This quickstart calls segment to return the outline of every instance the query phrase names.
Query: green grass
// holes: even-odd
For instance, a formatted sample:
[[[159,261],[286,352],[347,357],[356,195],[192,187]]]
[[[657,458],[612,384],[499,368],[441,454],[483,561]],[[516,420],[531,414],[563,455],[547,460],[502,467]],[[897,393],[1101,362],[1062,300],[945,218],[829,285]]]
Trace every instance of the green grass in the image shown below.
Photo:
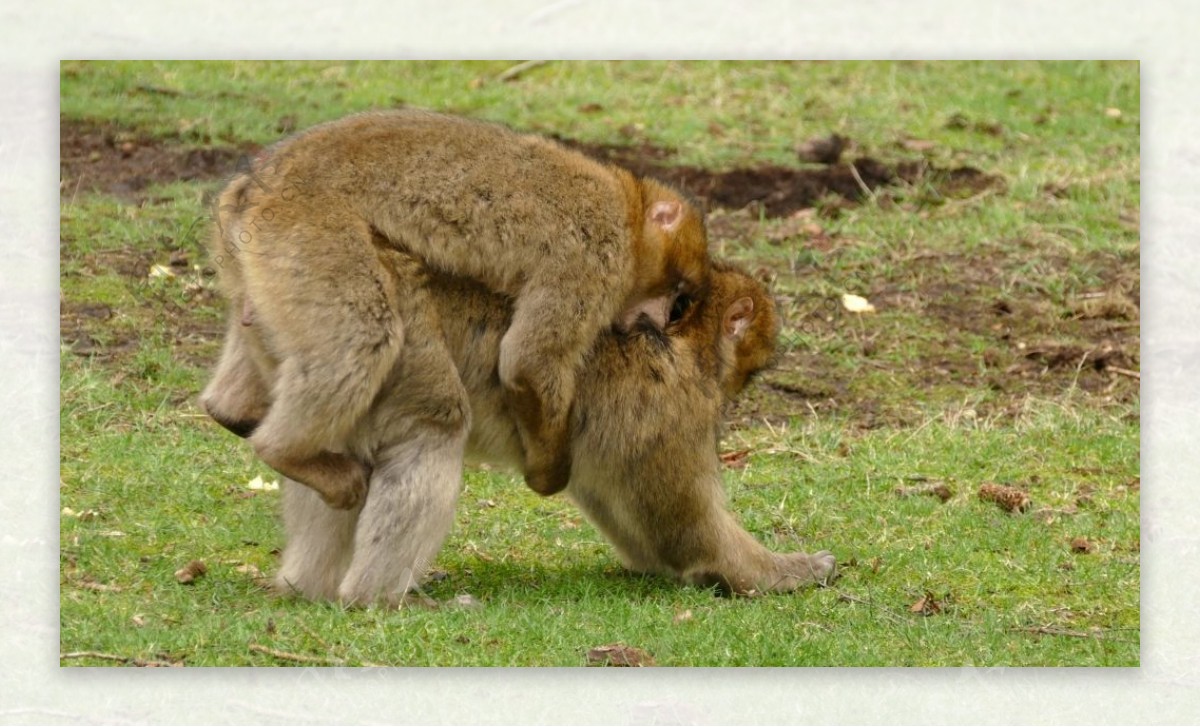
[[[645,650],[661,665],[1132,665],[1139,662],[1138,390],[1136,380],[1082,364],[1036,366],[1025,353],[1048,342],[1094,353],[1107,341],[1125,354],[1111,365],[1136,369],[1137,321],[1083,315],[1081,305],[1110,290],[1138,300],[1139,70],[1135,63],[549,63],[506,83],[495,79],[511,63],[65,63],[61,73],[63,122],[114,123],[131,134],[186,148],[268,143],[293,124],[297,128],[367,108],[408,104],[452,111],[591,142],[675,148],[671,162],[721,169],[764,163],[793,164],[796,143],[835,131],[853,139],[858,153],[893,161],[923,155],[939,167],[972,166],[1004,178],[1004,189],[948,200],[929,187],[895,187],[862,204],[816,216],[820,237],[744,212],[714,212],[714,250],[770,273],[786,321],[780,363],[734,409],[724,449],[751,449],[747,467],[726,472],[730,503],[750,531],[773,550],[830,548],[843,569],[831,588],[761,598],[715,599],[711,592],[624,573],[601,536],[563,499],[538,499],[510,474],[468,472],[453,533],[435,566],[446,575],[424,589],[439,602],[468,592],[483,608],[363,610],[277,598],[257,587],[253,572],[271,573],[281,541],[274,493],[247,489],[252,478],[276,479],[244,445],[201,415],[194,401],[218,352],[224,312],[203,267],[200,220],[217,180],[157,185],[129,199],[66,188],[62,209],[61,505],[75,513],[61,517],[61,649],[70,665],[179,661],[193,666],[299,664],[292,654],[326,664],[582,665],[588,648],[619,641]],[[1021,486],[1034,500],[1030,512],[1012,515],[976,496],[984,481]],[[880,309],[874,316],[849,316],[835,304],[843,291],[867,295]],[[933,480],[953,489],[949,501],[894,492]],[[195,558],[209,571],[190,586],[176,583],[174,572]],[[172,255],[184,257],[174,277],[148,277],[151,265],[169,266]],[[911,610],[922,597],[938,606],[929,616]],[[924,152],[903,148],[906,138],[932,142]],[[999,317],[991,308],[1002,299],[1013,313]],[[1090,553],[1072,549],[1076,537],[1089,541]]]

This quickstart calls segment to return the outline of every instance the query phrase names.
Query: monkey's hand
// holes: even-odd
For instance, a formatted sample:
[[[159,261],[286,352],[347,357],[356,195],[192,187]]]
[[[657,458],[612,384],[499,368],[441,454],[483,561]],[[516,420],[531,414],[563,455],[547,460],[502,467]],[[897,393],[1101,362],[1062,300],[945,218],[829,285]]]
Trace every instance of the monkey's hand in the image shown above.
[[[348,456],[330,453],[324,453],[318,457],[321,462],[319,479],[314,483],[308,483],[318,492],[325,503],[335,510],[351,510],[361,505],[366,499],[370,471],[364,464]]]
[[[506,405],[512,414],[524,453],[526,484],[543,497],[555,494],[567,488],[572,468],[569,423],[574,385],[574,371],[561,367],[557,375],[546,367],[530,369],[527,361],[521,357],[520,330],[514,325],[501,341],[498,371]]]
[[[350,483],[336,490],[317,490],[323,501],[330,507],[337,510],[352,510],[365,501],[367,492],[366,477],[364,476],[360,480]]]
[[[555,458],[546,466],[540,466],[536,467],[527,465],[525,473],[526,485],[539,494],[545,496],[556,494],[566,488],[569,483],[571,467],[571,459],[569,453],[564,456]]]

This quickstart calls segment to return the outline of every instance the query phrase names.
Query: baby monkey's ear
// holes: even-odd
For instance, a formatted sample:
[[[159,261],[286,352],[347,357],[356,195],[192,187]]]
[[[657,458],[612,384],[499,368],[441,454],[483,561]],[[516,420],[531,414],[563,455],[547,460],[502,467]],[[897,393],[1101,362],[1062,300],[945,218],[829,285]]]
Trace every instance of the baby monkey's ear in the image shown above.
[[[743,297],[730,304],[724,313],[722,330],[725,338],[739,342],[755,319],[754,303],[752,297]]]
[[[672,200],[655,202],[651,207],[648,217],[654,224],[667,232],[673,232],[678,229],[682,222],[684,217],[682,204],[678,201]]]

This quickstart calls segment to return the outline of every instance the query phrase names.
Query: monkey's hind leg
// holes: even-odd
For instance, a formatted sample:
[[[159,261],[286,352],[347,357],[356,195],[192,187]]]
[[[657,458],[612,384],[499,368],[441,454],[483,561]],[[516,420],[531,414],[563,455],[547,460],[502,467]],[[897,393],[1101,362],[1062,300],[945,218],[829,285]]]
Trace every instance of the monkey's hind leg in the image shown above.
[[[281,564],[274,581],[275,590],[282,595],[299,595],[312,600],[336,600],[338,586],[349,567],[354,551],[354,534],[359,510],[335,510],[327,506],[313,489],[292,480],[284,479],[281,486],[283,523],[287,541],[281,557]]]
[[[396,606],[410,589],[418,585],[451,528],[462,479],[464,451],[470,427],[470,409],[466,391],[442,337],[441,328],[431,303],[419,287],[410,297],[405,317],[410,324],[410,336],[401,360],[369,418],[361,425],[360,438],[374,440],[373,473],[355,535],[354,559],[339,589],[339,597],[347,604],[385,603]]]
[[[467,433],[465,429],[459,433],[431,431],[394,446],[382,454],[372,474],[369,491],[355,533],[354,558],[338,590],[339,599],[350,605],[364,605],[377,602],[397,605],[407,592],[419,583],[450,530],[461,483],[464,447]]]
[[[366,494],[368,471],[365,464],[345,453],[352,432],[369,410],[397,360],[404,343],[404,327],[400,318],[393,277],[377,255],[369,229],[331,217],[327,222],[345,224],[290,232],[297,240],[269,238],[277,247],[246,259],[247,292],[254,309],[254,326],[261,326],[264,341],[279,364],[275,374],[270,409],[249,439],[260,458],[279,473],[314,488],[330,506],[344,510],[357,506]]]

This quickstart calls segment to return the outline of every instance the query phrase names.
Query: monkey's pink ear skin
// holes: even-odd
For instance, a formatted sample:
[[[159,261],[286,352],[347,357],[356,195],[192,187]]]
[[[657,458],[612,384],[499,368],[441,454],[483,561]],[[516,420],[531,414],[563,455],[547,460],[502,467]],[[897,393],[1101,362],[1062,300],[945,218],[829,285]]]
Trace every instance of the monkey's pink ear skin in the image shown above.
[[[681,224],[683,217],[683,205],[677,201],[660,201],[653,204],[650,210],[649,217],[656,225],[669,232],[673,231]]]
[[[733,340],[740,340],[755,318],[753,300],[749,297],[743,297],[730,305],[725,312],[723,323],[723,330],[726,337]]]

